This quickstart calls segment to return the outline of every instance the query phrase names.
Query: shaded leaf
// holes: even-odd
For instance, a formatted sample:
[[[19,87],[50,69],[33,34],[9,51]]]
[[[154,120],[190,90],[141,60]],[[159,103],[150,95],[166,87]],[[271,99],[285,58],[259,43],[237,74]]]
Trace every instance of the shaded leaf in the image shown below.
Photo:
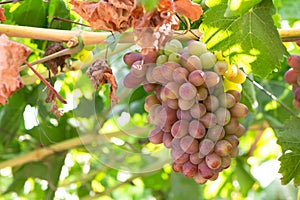
[[[250,170],[248,166],[243,164],[243,163],[247,162],[238,158],[237,159],[237,164],[235,170],[236,171],[234,171],[240,186],[241,186],[240,190],[243,196],[247,196],[247,195],[249,191],[252,187],[255,182],[255,180],[251,174]]]
[[[295,151],[300,153],[300,128],[299,123],[300,125],[300,119],[293,117],[290,118],[290,119],[285,122],[284,130],[278,133],[278,144],[282,147],[283,151],[292,150],[290,151]]]
[[[255,112],[257,110],[258,106],[258,102],[256,98],[256,94],[255,89],[253,83],[248,80],[246,80],[243,84],[242,86],[243,88],[241,95],[242,96],[241,103],[245,104],[251,112]]]
[[[203,40],[207,45],[210,50],[221,50],[224,52],[224,56],[229,56],[231,63],[238,63],[243,64],[247,73],[253,71],[254,75],[264,77],[273,71],[276,67],[280,66],[280,60],[282,60],[284,55],[288,54],[282,43],[273,21],[272,16],[275,12],[275,10],[271,0],[265,0],[240,17],[223,17],[227,7],[226,1],[222,1],[222,3],[216,5],[206,12],[204,21],[201,26],[202,31],[205,33]]]
[[[12,41],[9,40],[7,36],[3,34],[3,35],[0,36],[0,106],[2,103],[2,105],[7,103],[7,98],[13,94],[17,90],[23,87],[23,85],[20,78],[19,72],[19,68],[21,65],[26,59],[30,53],[31,52],[29,48],[28,48],[22,44]]]
[[[300,185],[300,153],[292,152],[291,153],[287,153],[283,155],[279,158],[279,160],[281,163],[279,171],[282,174],[281,183],[285,185],[287,184],[294,179],[294,184],[296,185]]]
[[[52,16],[59,17],[66,19],[70,19],[70,12],[66,7],[65,2],[62,0],[52,0],[49,2],[48,15],[48,16]],[[70,30],[72,26],[71,27],[71,23],[60,21],[55,20],[55,21],[52,22],[51,27],[51,28],[55,28],[67,30]],[[48,18],[48,23],[49,25],[52,20],[52,17]]]

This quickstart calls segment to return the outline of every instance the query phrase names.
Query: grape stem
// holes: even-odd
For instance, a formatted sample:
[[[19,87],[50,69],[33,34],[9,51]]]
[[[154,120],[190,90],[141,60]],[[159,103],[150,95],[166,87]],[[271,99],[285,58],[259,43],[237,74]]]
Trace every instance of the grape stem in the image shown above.
[[[248,75],[247,78],[247,79],[255,85],[253,86],[255,86],[267,95],[272,99],[277,102],[286,110],[294,116],[294,117],[299,118],[293,110],[287,106],[282,102],[274,95],[257,82],[249,77]]]
[[[46,81],[44,77],[39,74],[26,60],[25,63],[34,73],[48,88],[48,89],[52,91],[55,96],[64,104],[67,104],[67,101],[62,98],[52,86],[50,83]]]

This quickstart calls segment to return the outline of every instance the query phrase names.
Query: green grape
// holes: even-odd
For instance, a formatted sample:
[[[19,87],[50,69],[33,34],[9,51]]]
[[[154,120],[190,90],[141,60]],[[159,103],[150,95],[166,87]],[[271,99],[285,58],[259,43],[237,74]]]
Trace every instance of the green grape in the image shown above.
[[[168,56],[167,56],[163,54],[159,56],[158,57],[156,61],[157,66],[158,65],[162,65],[166,62],[168,61]]]
[[[180,63],[180,61],[181,55],[178,53],[173,52],[173,53],[170,54],[168,58],[168,61],[171,61],[176,63]]]
[[[188,50],[189,54],[199,56],[207,52],[207,50],[205,44],[199,41],[191,41],[188,45]]]
[[[217,60],[216,56],[212,53],[211,52],[207,52],[203,54],[200,57],[201,62],[203,69],[211,69],[216,64]]]

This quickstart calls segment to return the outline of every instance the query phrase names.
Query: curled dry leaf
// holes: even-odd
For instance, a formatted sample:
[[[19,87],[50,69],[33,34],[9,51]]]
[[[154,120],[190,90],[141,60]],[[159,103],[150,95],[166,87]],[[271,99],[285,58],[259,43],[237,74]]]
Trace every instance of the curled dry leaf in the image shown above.
[[[7,98],[12,95],[15,91],[23,87],[23,85],[20,78],[19,72],[19,68],[21,65],[26,59],[30,53],[30,49],[23,45],[19,43],[12,41],[10,41],[6,35],[2,34],[0,37],[0,104],[3,104],[2,105],[7,103]]]
[[[198,20],[202,14],[203,12],[202,7],[198,4],[194,3],[190,0],[174,0],[176,12],[190,19],[192,22]]]
[[[6,21],[6,18],[4,14],[4,8],[0,8],[0,23],[2,21]]]
[[[62,72],[65,65],[66,65],[65,60],[71,56],[69,55],[64,55],[50,60],[45,62],[46,66],[50,69],[53,74],[57,74],[58,72],[58,68],[59,66]],[[53,54],[62,50],[65,49],[62,44],[57,42],[53,42],[45,51],[45,56],[47,56]]]
[[[90,79],[95,89],[97,90],[99,85],[104,85],[102,84],[110,83],[110,98],[113,103],[118,103],[119,100],[116,95],[116,91],[118,86],[114,76],[111,69],[108,65],[104,59],[100,59],[91,64],[93,65],[91,65],[87,70],[86,73]]]
[[[136,7],[137,0],[105,0],[97,2],[93,2],[81,1],[71,0],[70,3],[74,5],[73,10],[90,23],[91,28],[94,30],[104,30],[116,32],[123,32],[132,26],[133,17],[132,13]]]

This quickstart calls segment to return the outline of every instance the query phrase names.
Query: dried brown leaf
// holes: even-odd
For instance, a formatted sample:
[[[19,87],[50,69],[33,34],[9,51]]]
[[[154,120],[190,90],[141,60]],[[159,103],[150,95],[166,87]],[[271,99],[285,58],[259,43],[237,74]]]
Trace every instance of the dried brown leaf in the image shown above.
[[[110,98],[113,103],[118,103],[119,100],[116,94],[116,91],[118,86],[114,76],[111,69],[108,65],[104,59],[100,59],[96,61],[87,69],[86,73],[90,79],[95,89],[97,90],[99,85],[102,85],[107,83],[111,84],[110,87]]]
[[[119,32],[123,32],[132,26],[133,17],[132,13],[136,8],[137,0],[105,0],[97,2],[93,2],[81,1],[71,0],[70,3],[74,5],[73,10],[90,23],[92,30],[103,30]]]
[[[172,0],[161,0],[156,9],[157,10],[144,12],[144,14],[138,18],[135,18],[134,29],[135,42],[143,48],[148,48],[153,49],[151,48],[159,49],[171,38],[173,31],[177,29],[179,25],[178,19],[176,17],[174,4]]]
[[[189,18],[192,22],[198,20],[202,14],[203,12],[202,7],[198,4],[194,3],[190,0],[174,0],[176,12],[184,16]]]
[[[4,14],[5,10],[4,12],[4,8],[0,8],[0,23],[2,21],[6,21],[6,18]]]
[[[21,81],[19,73],[19,69],[20,65],[24,62],[30,53],[30,49],[23,45],[19,43],[12,41],[10,41],[6,35],[2,34],[0,37],[0,104],[3,104],[2,105],[7,103],[7,98],[13,94],[17,90],[23,87],[23,85]]]
[[[50,69],[53,74],[57,74],[58,72],[58,68],[59,66],[62,72],[65,65],[66,65],[65,60],[71,56],[69,55],[64,55],[50,60],[45,62],[45,63],[49,69]],[[45,51],[45,56],[47,56],[60,51],[64,49],[65,49],[62,44],[57,42],[53,42]]]

